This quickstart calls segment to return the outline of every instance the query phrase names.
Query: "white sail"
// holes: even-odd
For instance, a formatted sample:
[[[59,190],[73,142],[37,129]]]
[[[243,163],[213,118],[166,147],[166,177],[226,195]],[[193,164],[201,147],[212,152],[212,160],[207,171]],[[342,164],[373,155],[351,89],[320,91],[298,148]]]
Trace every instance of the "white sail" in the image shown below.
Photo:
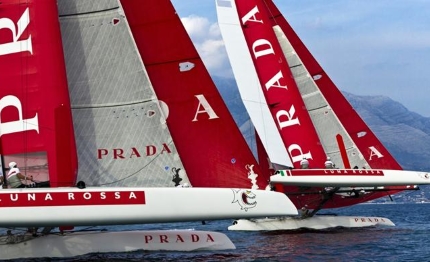
[[[219,26],[224,39],[225,45],[242,100],[245,106],[255,128],[272,163],[289,167],[293,166],[291,160],[283,142],[275,122],[271,114],[260,85],[256,70],[253,63],[251,55],[248,50],[245,38],[242,31],[235,4],[235,1],[230,1],[218,0],[216,4]]]

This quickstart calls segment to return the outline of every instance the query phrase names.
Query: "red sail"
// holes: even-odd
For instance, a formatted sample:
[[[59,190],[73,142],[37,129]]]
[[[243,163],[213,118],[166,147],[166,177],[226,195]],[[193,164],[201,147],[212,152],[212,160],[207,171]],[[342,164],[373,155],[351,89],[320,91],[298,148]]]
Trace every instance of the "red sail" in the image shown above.
[[[268,183],[269,177],[268,171],[263,174],[216,88],[170,1],[164,0],[148,0],[144,1],[122,0],[121,2],[139,51],[154,89],[158,98],[167,105],[167,123],[180,156],[190,180],[193,186],[208,187],[228,187],[265,188]]]
[[[236,0],[237,11],[242,24],[242,29],[258,75],[262,89],[264,93],[274,120],[277,125],[284,143],[296,168],[300,167],[300,161],[304,158],[308,159],[311,167],[317,167],[322,166],[326,158],[325,154],[308,112],[302,99],[287,62],[277,39],[273,31],[271,23],[263,2],[254,0]]]
[[[15,160],[23,170],[29,157],[43,158],[48,167],[49,177],[51,186],[71,186],[76,180],[77,160],[65,68],[58,17],[57,4],[55,0],[31,1],[5,0],[0,3],[0,100],[1,122],[0,126],[3,149],[7,161]]]
[[[336,114],[343,126],[367,161],[372,168],[383,169],[402,169],[401,167],[357,113],[352,107],[343,95],[306,47],[283,16],[275,5],[272,0],[264,0],[268,11],[271,15],[272,25],[279,25],[290,42],[306,68],[314,79],[318,79],[315,82],[326,100]]]

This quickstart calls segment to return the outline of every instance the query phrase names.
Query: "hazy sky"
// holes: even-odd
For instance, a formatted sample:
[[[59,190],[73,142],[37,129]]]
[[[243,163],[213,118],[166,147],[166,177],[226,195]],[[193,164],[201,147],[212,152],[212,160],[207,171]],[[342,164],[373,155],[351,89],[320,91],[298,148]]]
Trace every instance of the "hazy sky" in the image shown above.
[[[401,103],[410,110],[430,118],[430,0],[424,0],[274,0],[278,7],[306,45],[335,83],[341,90],[360,95],[385,95]],[[233,77],[216,21],[215,0],[171,0],[175,7],[211,74],[229,77]]]

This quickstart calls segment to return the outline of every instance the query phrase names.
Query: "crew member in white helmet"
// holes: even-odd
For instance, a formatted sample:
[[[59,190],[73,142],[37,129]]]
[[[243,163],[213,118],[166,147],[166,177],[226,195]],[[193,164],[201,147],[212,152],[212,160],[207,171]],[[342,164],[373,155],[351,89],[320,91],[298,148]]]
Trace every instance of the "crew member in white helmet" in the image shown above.
[[[306,158],[302,158],[304,159],[300,162],[301,169],[308,169],[309,167],[309,162]]]
[[[32,182],[33,182],[33,178],[31,175],[29,176],[28,177],[21,174],[19,168],[18,170],[17,163],[15,162],[10,162],[9,165],[10,170],[9,171],[7,175],[7,179],[8,185],[12,188],[24,188],[26,187],[26,183],[22,183],[22,180],[26,181],[29,180]]]
[[[334,166],[333,162],[332,162],[330,157],[327,157],[327,159],[324,164],[326,169],[333,169],[334,167]]]

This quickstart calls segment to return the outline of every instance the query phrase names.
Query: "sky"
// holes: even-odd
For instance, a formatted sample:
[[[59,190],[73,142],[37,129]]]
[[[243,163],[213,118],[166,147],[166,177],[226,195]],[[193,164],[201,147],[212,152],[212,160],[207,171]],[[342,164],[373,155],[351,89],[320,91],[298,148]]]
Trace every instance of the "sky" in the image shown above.
[[[303,0],[273,0],[296,32],[339,89],[357,95],[383,95],[401,103],[409,110],[430,118],[430,0],[424,0]],[[215,0],[171,0],[174,5],[198,51],[210,73],[214,75],[233,78],[233,76],[217,24]]]

